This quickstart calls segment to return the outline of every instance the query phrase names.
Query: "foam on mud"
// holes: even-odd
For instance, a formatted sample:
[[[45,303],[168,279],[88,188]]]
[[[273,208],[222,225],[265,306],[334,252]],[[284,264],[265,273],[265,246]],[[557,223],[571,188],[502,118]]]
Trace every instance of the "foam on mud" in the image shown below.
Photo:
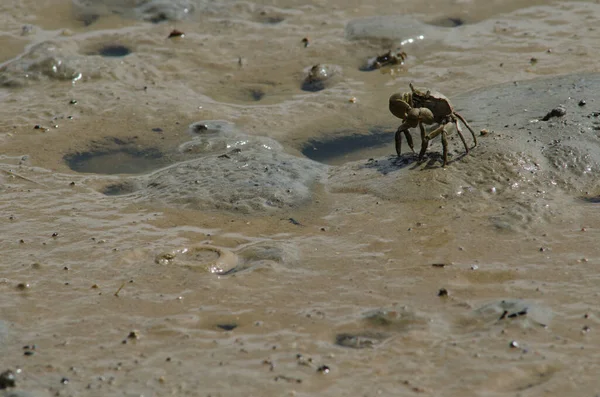
[[[86,21],[92,16],[96,17],[117,14],[132,18],[143,20],[155,23],[166,21],[175,21],[183,19],[194,11],[196,2],[188,0],[161,0],[139,1],[125,2],[117,0],[73,0],[74,8],[80,19]]]
[[[391,40],[401,42],[412,43],[427,38],[440,36],[440,30],[434,27],[421,22],[412,17],[408,16],[395,15],[393,16],[376,16],[359,18],[351,21],[346,25],[346,37],[350,40],[363,40],[368,39]]]
[[[95,73],[96,69],[93,62],[79,55],[76,43],[63,41],[57,42],[52,42],[48,41],[33,46],[23,55],[3,65],[0,69],[0,86],[9,87],[21,87],[28,83],[42,80],[75,81],[79,80],[85,75],[86,78]]]
[[[139,199],[159,202],[168,206],[195,209],[215,209],[239,211],[246,213],[275,209],[295,207],[311,202],[311,187],[325,175],[327,166],[285,153],[280,144],[270,138],[251,136],[237,130],[233,124],[221,121],[204,121],[192,125],[189,130],[196,135],[196,139],[181,146],[181,150],[188,150],[192,147],[196,147],[196,153],[201,157],[168,167],[143,177],[144,188],[136,193]]]

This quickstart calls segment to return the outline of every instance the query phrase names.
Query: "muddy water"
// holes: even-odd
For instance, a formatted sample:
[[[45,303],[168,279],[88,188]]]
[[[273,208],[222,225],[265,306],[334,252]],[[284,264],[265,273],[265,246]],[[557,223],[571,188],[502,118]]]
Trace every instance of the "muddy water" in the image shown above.
[[[13,370],[19,395],[444,395],[591,395],[599,392],[598,369],[598,217],[597,77],[555,78],[560,75],[598,71],[598,5],[592,2],[488,1],[401,2],[210,2],[206,1],[146,2],[137,7],[110,1],[15,1],[0,5],[1,162],[0,371]],[[393,133],[399,123],[386,108],[390,94],[408,89],[409,82],[434,88],[451,97],[476,130],[489,129],[469,156],[462,156],[462,145],[451,136],[451,165],[440,169],[441,144],[434,142],[423,164],[409,154],[394,157]],[[401,44],[407,56],[403,64],[365,72],[365,61]],[[315,63],[334,73],[318,91],[302,90],[304,80]],[[562,103],[568,114],[541,122],[547,112]],[[186,33],[182,38],[167,38],[174,28]],[[483,89],[495,83],[509,83],[501,88]],[[527,85],[534,78],[552,79]]]

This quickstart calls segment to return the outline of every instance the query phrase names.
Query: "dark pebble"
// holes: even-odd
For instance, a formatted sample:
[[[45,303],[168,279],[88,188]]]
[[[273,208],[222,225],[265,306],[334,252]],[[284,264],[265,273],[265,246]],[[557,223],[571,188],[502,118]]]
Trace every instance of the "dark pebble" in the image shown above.
[[[441,288],[438,292],[438,296],[443,297],[445,297],[449,295],[448,290],[444,288]]]
[[[194,133],[195,132],[205,131],[209,129],[207,124],[197,124],[193,126]]]
[[[1,373],[0,374],[0,389],[5,389],[11,387],[15,387],[16,385],[16,379],[13,371],[11,370],[7,370]]]
[[[584,100],[580,100],[578,104],[578,106],[584,106],[586,105],[586,101]]]
[[[171,31],[168,37],[169,38],[179,37],[183,37],[184,35],[184,33],[183,32],[176,29],[175,29]]]
[[[561,117],[565,115],[566,113],[566,109],[564,106],[560,105],[549,112],[542,118],[542,121],[547,121],[552,118],[555,117]]]

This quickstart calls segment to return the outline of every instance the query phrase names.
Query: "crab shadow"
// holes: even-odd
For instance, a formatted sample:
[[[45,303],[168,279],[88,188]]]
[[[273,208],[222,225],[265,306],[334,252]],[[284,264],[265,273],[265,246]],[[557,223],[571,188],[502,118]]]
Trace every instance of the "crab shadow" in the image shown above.
[[[395,155],[389,155],[388,157],[381,159],[376,159],[370,158],[360,169],[376,169],[380,174],[385,175],[405,169],[412,171],[419,171],[440,168],[442,168],[443,160],[442,154],[437,152],[431,152],[425,154],[424,158],[420,159],[416,153],[406,153],[399,156]],[[463,153],[448,160],[447,167],[458,161],[468,154],[467,153]]]

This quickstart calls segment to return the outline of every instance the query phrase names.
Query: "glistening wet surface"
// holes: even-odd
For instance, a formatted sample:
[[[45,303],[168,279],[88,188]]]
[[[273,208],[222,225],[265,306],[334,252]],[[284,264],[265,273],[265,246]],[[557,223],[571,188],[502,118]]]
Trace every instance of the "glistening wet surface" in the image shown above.
[[[0,396],[232,395],[381,395],[490,396],[595,395],[598,391],[598,234],[599,101],[598,3],[586,2],[507,1],[437,2],[435,8],[422,1],[387,2],[248,2],[188,0],[146,2],[19,0],[0,5],[0,109],[0,207],[3,259],[0,268]],[[454,132],[448,137],[449,165],[443,169],[441,136],[434,138],[421,161],[406,148],[396,157],[393,134],[402,121],[387,110],[391,94],[409,91],[409,83],[443,92],[479,135],[468,155]],[[404,51],[404,60],[363,71],[366,63],[391,51]],[[103,55],[100,50],[114,44],[123,48]],[[418,149],[420,135],[417,127],[411,131]]]
[[[352,130],[335,131],[320,135],[328,138],[320,138],[323,140],[312,139],[305,143],[302,149],[302,154],[310,159],[327,164],[340,164],[348,161],[354,153],[357,158],[364,158],[369,149],[385,148],[389,152],[390,140],[390,129],[374,127],[363,133]]]
[[[160,168],[166,164],[163,159],[163,155],[157,148],[140,148],[128,147],[122,143],[117,142],[116,145],[120,147],[110,149],[106,148],[95,151],[90,151],[65,154],[64,159],[70,169],[77,172],[84,173],[107,174],[136,173],[141,173]]]

